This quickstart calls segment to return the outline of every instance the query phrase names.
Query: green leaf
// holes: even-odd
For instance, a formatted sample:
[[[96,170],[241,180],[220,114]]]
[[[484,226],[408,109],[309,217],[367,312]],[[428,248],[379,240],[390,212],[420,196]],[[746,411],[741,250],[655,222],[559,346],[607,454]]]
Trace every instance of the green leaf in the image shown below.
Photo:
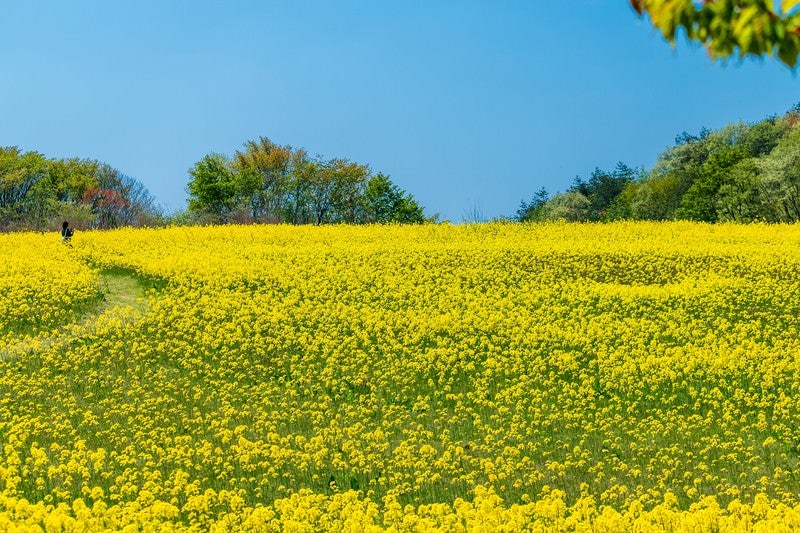
[[[776,22],[773,26],[774,33],[778,40],[781,41],[785,38],[786,34],[784,22],[782,20]]]
[[[783,40],[779,46],[777,56],[778,54],[779,59],[792,68],[794,68],[797,61],[798,51],[800,51],[796,36],[788,39]]]
[[[791,11],[800,4],[800,0],[782,0],[781,7],[783,13],[785,14]]]

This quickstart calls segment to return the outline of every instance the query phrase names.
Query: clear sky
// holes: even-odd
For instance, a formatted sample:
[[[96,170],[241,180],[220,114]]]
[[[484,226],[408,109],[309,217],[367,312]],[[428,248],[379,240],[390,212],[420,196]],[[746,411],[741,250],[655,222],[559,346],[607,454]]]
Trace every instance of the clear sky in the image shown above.
[[[387,174],[432,213],[457,222],[477,209],[485,218],[513,214],[520,203],[544,185],[551,193],[566,189],[576,175],[586,176],[596,167],[612,169],[617,161],[649,167],[680,132],[720,127],[734,120],[750,122],[784,112],[800,101],[797,75],[773,60],[713,63],[702,49],[682,43],[672,50],[646,21],[637,19],[626,0],[499,0],[469,1],[297,0],[209,1],[205,0],[73,1],[4,0],[0,14],[0,145],[38,151],[50,157],[87,157],[101,160],[142,181],[168,211],[185,208],[188,169],[208,152],[234,153],[245,141],[262,136],[327,158],[345,157]]]

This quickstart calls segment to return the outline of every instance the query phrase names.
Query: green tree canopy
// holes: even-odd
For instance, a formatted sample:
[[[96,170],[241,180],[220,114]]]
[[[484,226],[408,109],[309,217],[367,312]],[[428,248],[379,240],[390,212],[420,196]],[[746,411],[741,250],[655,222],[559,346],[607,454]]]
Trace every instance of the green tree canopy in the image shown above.
[[[629,0],[635,11],[641,15],[648,15],[653,24],[670,42],[674,42],[678,33],[682,29],[690,41],[702,43],[713,58],[725,58],[736,55],[742,58],[746,56],[777,56],[780,61],[793,68],[796,64],[800,46],[800,0],[783,0],[778,2],[769,0]]]
[[[388,176],[378,173],[367,182],[362,199],[362,218],[364,222],[379,223],[395,222],[406,223],[422,223],[426,221],[423,210],[411,196],[391,182]]]
[[[266,137],[261,137],[256,141],[247,141],[244,151],[237,151],[233,160],[233,167],[237,174],[237,189],[241,201],[248,206],[252,219],[261,221],[281,219],[281,211],[285,203],[290,179],[292,149],[288,146],[279,146]]]
[[[192,178],[187,187],[190,197],[188,208],[192,212],[205,216],[210,217],[212,222],[227,222],[235,206],[237,186],[231,162],[225,155],[213,153],[205,155],[189,172]]]
[[[65,218],[77,227],[109,228],[127,225],[150,225],[160,221],[161,215],[147,189],[139,182],[107,164],[94,160],[74,158],[66,159],[50,159],[36,152],[24,152],[16,147],[0,148],[0,230],[19,229],[43,230],[59,226]]]
[[[544,214],[544,207],[547,203],[549,199],[549,194],[545,187],[541,187],[534,195],[530,202],[522,200],[516,214],[513,219],[520,222],[537,221],[543,220]]]
[[[591,201],[582,193],[574,189],[567,190],[567,192],[555,195],[544,205],[543,220],[565,220],[571,222],[579,222],[591,220]]]
[[[515,217],[520,221],[559,218],[570,220],[660,220],[683,219],[711,222],[732,221],[800,222],[800,106],[796,106],[783,116],[772,116],[756,123],[733,123],[713,132],[704,128],[696,135],[684,132],[675,137],[675,144],[662,152],[652,170],[634,170],[620,162],[612,173],[597,169],[587,179],[577,178],[567,192],[549,198],[543,189],[529,203],[523,202]]]
[[[243,150],[237,151],[232,160],[221,154],[208,154],[190,170],[191,180],[187,189],[190,196],[188,213],[199,220],[215,222],[286,222],[298,224],[385,222],[391,221],[413,223],[425,221],[421,208],[411,195],[395,186],[387,176],[382,174],[373,175],[369,167],[343,158],[324,159],[320,157],[310,158],[304,150],[279,145],[263,136],[257,140],[246,142]]]

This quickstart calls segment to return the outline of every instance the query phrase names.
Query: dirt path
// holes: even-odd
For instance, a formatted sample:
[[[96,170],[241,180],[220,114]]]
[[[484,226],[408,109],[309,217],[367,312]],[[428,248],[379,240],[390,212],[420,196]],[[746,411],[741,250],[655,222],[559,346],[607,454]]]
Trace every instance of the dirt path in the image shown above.
[[[124,321],[135,320],[144,315],[148,311],[149,303],[146,297],[144,285],[133,275],[118,271],[105,271],[100,273],[99,282],[103,296],[99,303],[93,308],[79,317],[72,323],[63,327],[59,331],[34,337],[27,337],[14,344],[8,346],[4,349],[0,349],[0,360],[50,348],[54,346],[67,344],[73,340],[93,332],[99,319],[107,317],[117,317]]]

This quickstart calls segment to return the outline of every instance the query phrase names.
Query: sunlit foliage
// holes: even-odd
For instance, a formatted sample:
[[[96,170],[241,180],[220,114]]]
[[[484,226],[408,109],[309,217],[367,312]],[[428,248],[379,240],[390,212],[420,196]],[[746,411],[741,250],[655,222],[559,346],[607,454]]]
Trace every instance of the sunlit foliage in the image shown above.
[[[795,67],[800,49],[800,1],[796,0],[629,0],[633,8],[641,15],[645,13],[668,40],[674,42],[679,29],[692,41],[702,43],[713,58],[725,58],[736,55],[741,58],[747,56],[775,56],[787,66]]]

